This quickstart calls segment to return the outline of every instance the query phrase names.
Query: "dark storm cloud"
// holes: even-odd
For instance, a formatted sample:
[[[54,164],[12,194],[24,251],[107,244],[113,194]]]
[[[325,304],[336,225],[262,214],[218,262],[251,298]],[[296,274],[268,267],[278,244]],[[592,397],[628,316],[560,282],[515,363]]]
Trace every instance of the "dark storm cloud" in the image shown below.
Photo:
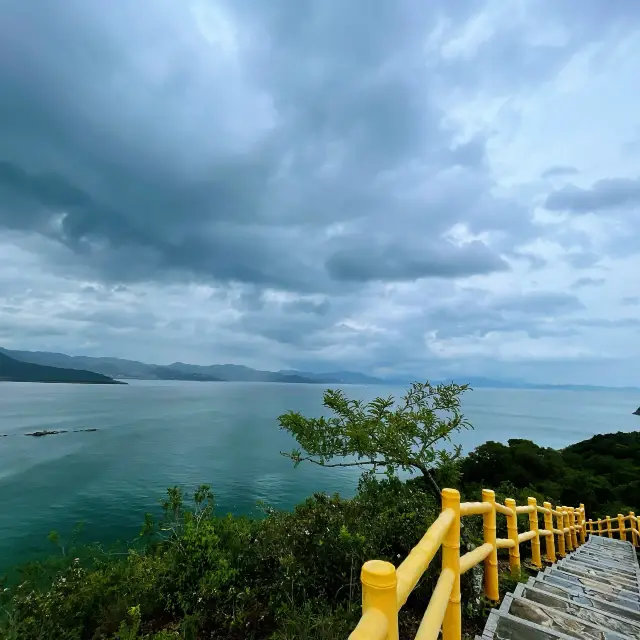
[[[538,337],[546,335],[561,335],[564,330],[555,321],[550,325],[548,321],[583,309],[583,305],[575,295],[552,292],[534,292],[518,296],[494,297],[478,297],[472,290],[456,304],[433,311],[428,318],[428,323],[436,329],[439,338],[448,338],[474,335],[483,336],[493,332],[523,331],[531,337]]]
[[[411,237],[427,235],[435,242],[454,222],[465,221],[476,231],[499,228],[515,234],[528,226],[527,217],[513,203],[496,201],[490,194],[492,183],[484,168],[486,140],[480,135],[461,143],[442,124],[443,113],[432,100],[422,62],[423,41],[442,15],[459,25],[471,16],[471,3],[440,3],[427,11],[422,4],[409,1],[376,5],[376,11],[362,11],[362,6],[311,2],[238,3],[225,7],[239,26],[233,55],[222,52],[204,38],[188,5],[162,0],[153,11],[119,1],[108,11],[78,0],[67,2],[63,12],[53,1],[34,6],[14,0],[3,3],[0,25],[0,139],[0,225],[47,234],[72,249],[81,264],[115,281],[171,278],[181,271],[221,281],[238,281],[303,291],[336,289],[331,280],[388,280],[486,273],[506,266],[490,246],[459,249],[444,242],[429,257],[408,256],[400,266],[383,255],[372,270],[358,257],[362,236],[356,237],[351,259],[348,239],[321,238],[323,230],[334,223],[363,220],[365,229],[393,233],[399,247]],[[457,167],[463,172],[453,194],[446,170]],[[412,221],[412,229],[398,230],[389,214]],[[407,197],[421,181],[437,192]],[[406,175],[404,168],[419,159],[420,172]]]
[[[529,171],[527,157],[500,175],[502,141],[483,112],[511,95],[514,122],[520,117],[516,103],[526,95],[536,104],[537,87],[552,83],[574,55],[598,40],[616,41],[637,24],[639,10],[626,3],[587,1],[579,6],[549,1],[521,3],[517,11],[469,0],[339,2],[335,0],[263,1],[156,0],[152,7],[120,0],[109,3],[4,0],[0,7],[0,241],[8,237],[15,254],[0,256],[0,304],[6,305],[0,341],[32,336],[42,349],[54,343],[75,349],[79,343],[100,356],[117,344],[121,355],[168,363],[171,358],[228,361],[253,357],[252,366],[271,366],[277,360],[312,369],[318,358],[368,369],[378,367],[419,372],[433,366],[425,335],[443,339],[522,331],[532,337],[573,335],[577,326],[565,323],[583,312],[579,299],[567,294],[497,294],[528,286],[533,267],[544,289],[553,255],[539,239],[571,248],[564,261],[577,269],[598,262],[600,248],[588,231],[533,220],[531,200],[518,183]],[[590,189],[567,187],[550,194],[546,205],[569,211],[592,210],[595,195],[616,207],[633,200],[633,189],[596,184]],[[550,165],[572,158],[551,150],[528,178],[535,180],[544,166],[542,190],[576,173],[571,167]],[[494,274],[480,280],[486,291],[460,292],[459,277]]]
[[[311,314],[318,316],[325,316],[331,311],[331,305],[330,301],[326,299],[319,301],[299,299],[291,302],[288,302],[284,304],[285,309],[294,313]]]
[[[351,247],[334,254],[327,262],[328,271],[336,280],[357,281],[365,282],[370,280],[389,281],[415,280],[419,278],[432,277],[453,278],[508,269],[507,263],[490,251],[486,245],[477,241],[462,247],[457,247],[445,242],[430,246],[426,244],[421,250],[417,247],[410,248],[401,244],[393,245]]]
[[[595,23],[559,13],[558,20],[572,19],[572,38],[562,46],[523,48],[517,33],[502,29],[480,47],[473,65],[464,58],[448,58],[425,74],[424,40],[445,19],[453,29],[462,28],[479,6],[470,2],[424,4],[410,0],[370,5],[330,2],[243,2],[219,5],[216,11],[229,14],[210,29],[233,34],[226,48],[207,41],[189,4],[161,0],[151,13],[139,5],[118,1],[107,11],[92,3],[70,0],[63,11],[52,1],[32,5],[12,0],[3,3],[0,25],[0,139],[0,225],[48,234],[73,250],[81,264],[114,281],[175,278],[180,271],[220,281],[236,281],[303,291],[334,291],[341,281],[390,280],[485,273],[506,268],[498,253],[510,249],[513,239],[533,234],[529,213],[512,202],[496,200],[485,162],[486,138],[479,134],[461,143],[432,97],[443,76],[458,84],[481,78],[484,67],[506,82],[548,72],[564,62]],[[424,236],[439,249],[425,257],[410,249],[399,259],[380,249],[375,262],[362,254],[362,238],[374,230],[394,236],[389,245],[400,249],[413,238]],[[473,232],[501,231],[501,245],[460,249],[441,240],[449,225],[464,221]],[[363,230],[353,241],[321,236],[328,225],[357,220]],[[601,24],[613,29],[621,17],[613,10]],[[589,7],[584,15],[599,15],[597,7]],[[397,216],[410,224],[396,225]],[[446,173],[457,168],[454,180]]]
[[[569,185],[549,194],[545,203],[546,208],[553,211],[566,211],[579,214],[609,210],[621,207],[628,207],[640,204],[640,179],[612,178],[598,181],[588,189],[580,188],[574,185]]]
[[[117,329],[138,329],[146,331],[150,331],[156,329],[160,323],[160,318],[147,311],[122,309],[120,306],[109,310],[99,310],[85,311],[81,308],[76,310],[59,313],[56,317],[63,319],[90,323],[99,326],[104,326]]]

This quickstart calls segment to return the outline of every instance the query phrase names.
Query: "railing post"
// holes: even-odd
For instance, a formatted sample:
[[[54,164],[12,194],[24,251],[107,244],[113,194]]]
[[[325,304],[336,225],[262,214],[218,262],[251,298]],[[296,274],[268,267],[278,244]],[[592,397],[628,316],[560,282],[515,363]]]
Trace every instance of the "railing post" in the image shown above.
[[[565,549],[568,551],[572,551],[573,549],[572,539],[570,525],[569,513],[567,507],[562,507],[563,521],[563,528],[565,531]]]
[[[556,516],[557,524],[557,528],[560,532],[558,535],[558,554],[561,558],[566,556],[565,536],[563,531],[564,525],[564,520],[561,507],[556,508],[557,515]]]
[[[510,497],[505,500],[505,506],[512,512],[507,517],[507,524],[508,538],[514,542],[514,546],[509,549],[509,556],[511,573],[516,576],[520,574],[520,560],[518,536],[517,516],[516,511],[516,501]]]
[[[531,541],[532,564],[537,568],[542,568],[540,546],[540,541],[538,521],[537,502],[535,497],[528,497],[528,506],[533,509],[529,514],[529,524],[530,530],[535,532],[535,536]]]
[[[493,490],[482,489],[482,502],[491,503],[492,509],[487,513],[483,514],[484,543],[488,543],[493,546],[493,550],[487,557],[484,562],[484,593],[487,598],[492,601],[499,601],[499,588],[498,565],[496,539],[496,519],[495,494]]]
[[[618,522],[619,534],[620,540],[625,541],[626,541],[625,520],[624,516],[623,515],[619,513],[617,517]]]
[[[592,519],[589,519],[587,523],[587,534],[591,534],[590,535],[594,533],[594,528]]]
[[[374,608],[381,612],[387,620],[388,624],[387,640],[398,640],[399,635],[398,626],[397,580],[395,567],[392,563],[378,560],[364,562],[361,572],[362,594],[362,611],[363,615],[368,609]]]
[[[600,536],[604,535],[603,534],[603,530],[602,526],[603,522],[601,518],[597,522],[598,526],[598,530],[597,534]]]
[[[546,510],[544,517],[545,529],[551,532],[551,534],[545,538],[546,556],[548,561],[552,563],[556,563],[555,542],[555,537],[553,533],[553,520],[552,507],[549,502],[544,502],[543,506]]]
[[[460,493],[454,489],[444,488],[442,492],[442,510],[453,509],[455,513],[455,517],[442,543],[442,569],[449,569],[453,571],[455,577],[444,618],[442,629],[442,640],[460,640],[462,635],[460,576]]]
[[[580,529],[580,545],[584,544],[586,541],[586,517],[584,505],[582,502],[579,507],[580,508],[579,513],[579,519],[581,528]]]
[[[611,523],[611,519],[607,514],[606,518],[607,532],[609,538],[613,538],[612,528]]]
[[[630,518],[630,523],[632,531],[632,542],[635,548],[638,546],[638,530],[637,523],[635,519],[635,513],[632,511],[629,512]]]
[[[576,528],[576,516],[574,507],[568,507],[569,521],[571,540],[573,549],[577,549],[579,545],[578,544],[578,538]]]

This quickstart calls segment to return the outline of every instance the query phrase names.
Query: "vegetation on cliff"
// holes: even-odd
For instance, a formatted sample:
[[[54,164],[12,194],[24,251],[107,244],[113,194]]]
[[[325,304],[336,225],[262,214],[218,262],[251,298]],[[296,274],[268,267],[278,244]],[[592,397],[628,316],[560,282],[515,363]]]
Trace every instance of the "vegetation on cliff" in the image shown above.
[[[465,458],[438,447],[462,425],[468,426],[455,401],[465,388],[422,385],[409,403],[403,401],[396,407],[385,398],[363,406],[335,393],[326,397],[335,419],[308,419],[293,413],[280,417],[281,425],[297,435],[301,450],[291,455],[297,463],[307,457],[326,465],[363,461],[386,472],[382,477],[365,471],[353,499],[316,494],[288,513],[265,508],[264,519],[216,515],[212,490],[203,485],[188,499],[177,486],[168,491],[159,523],[147,515],[140,536],[125,554],[111,554],[96,546],[75,549],[52,534],[51,539],[63,552],[47,561],[22,567],[18,579],[6,581],[0,590],[0,637],[15,640],[98,640],[240,638],[298,639],[347,637],[360,615],[359,571],[363,560],[377,558],[399,563],[417,542],[440,512],[439,500],[433,495],[433,483],[456,484],[466,499],[476,500],[482,485],[498,489],[499,497],[537,495],[558,504],[586,501],[589,514],[640,506],[635,478],[640,476],[640,433],[599,436],[559,451],[541,448],[526,440],[510,441],[508,445],[487,442]],[[416,631],[440,568],[435,560],[399,615],[404,637]],[[467,622],[481,619],[483,603],[473,597],[472,575],[462,576]],[[469,518],[465,531],[471,541],[481,541],[481,518]],[[418,470],[416,478],[403,482],[394,474],[399,467]],[[415,459],[416,438],[427,448]],[[437,407],[442,400],[453,412]],[[429,471],[425,475],[415,460]]]
[[[555,504],[575,505],[584,502],[588,517],[595,519],[625,513],[640,507],[640,432],[598,435],[560,450],[541,447],[528,440],[517,439],[509,440],[507,445],[489,441],[473,451],[460,462],[461,485],[477,493],[481,487],[501,487],[517,496],[535,495],[550,500]]]

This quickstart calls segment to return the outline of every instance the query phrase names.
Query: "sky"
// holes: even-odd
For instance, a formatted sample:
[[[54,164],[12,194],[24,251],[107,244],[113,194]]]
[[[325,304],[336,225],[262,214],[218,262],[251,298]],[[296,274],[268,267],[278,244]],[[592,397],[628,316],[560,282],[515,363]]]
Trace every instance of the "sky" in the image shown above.
[[[472,375],[557,383],[640,385],[640,339],[640,4],[622,0],[487,0],[314,0],[169,0],[92,2],[3,0],[0,6],[0,347],[122,357],[156,363],[236,363],[264,369],[350,370],[423,379]]]

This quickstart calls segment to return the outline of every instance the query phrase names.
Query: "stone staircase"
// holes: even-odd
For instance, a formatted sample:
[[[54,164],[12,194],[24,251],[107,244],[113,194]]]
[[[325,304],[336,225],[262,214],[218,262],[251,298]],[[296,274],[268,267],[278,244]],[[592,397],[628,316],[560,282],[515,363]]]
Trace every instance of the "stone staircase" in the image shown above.
[[[543,640],[576,638],[588,640],[617,640],[625,638],[640,638],[640,571],[635,550],[631,543],[605,537],[590,536],[587,542],[565,558],[540,573],[525,584],[518,585],[514,592],[506,595],[500,607],[491,612],[481,638],[477,635],[475,640]]]

